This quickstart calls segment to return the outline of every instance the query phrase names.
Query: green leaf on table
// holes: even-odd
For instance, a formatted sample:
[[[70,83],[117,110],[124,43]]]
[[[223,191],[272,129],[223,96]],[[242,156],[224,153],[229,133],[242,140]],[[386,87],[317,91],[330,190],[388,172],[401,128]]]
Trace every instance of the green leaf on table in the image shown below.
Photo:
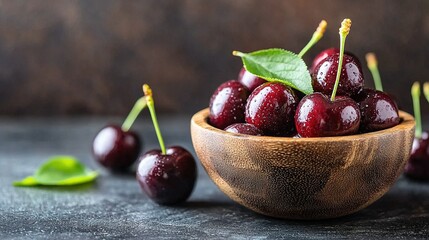
[[[243,64],[247,71],[268,81],[277,81],[287,85],[304,93],[307,94],[313,93],[312,82],[311,76],[305,63],[299,55],[283,49],[274,48],[270,49],[261,50],[250,53],[242,53],[234,50],[233,54],[242,58]]]
[[[35,186],[39,185],[36,180],[33,176],[29,176],[25,178],[20,181],[17,181],[12,184],[15,186]]]
[[[54,156],[44,163],[38,168],[33,176],[27,177],[20,181],[12,183],[15,186],[35,186],[39,185],[54,186],[59,186],[76,185],[86,183],[95,180],[98,175],[98,173],[87,168],[80,162],[75,158],[71,156]]]

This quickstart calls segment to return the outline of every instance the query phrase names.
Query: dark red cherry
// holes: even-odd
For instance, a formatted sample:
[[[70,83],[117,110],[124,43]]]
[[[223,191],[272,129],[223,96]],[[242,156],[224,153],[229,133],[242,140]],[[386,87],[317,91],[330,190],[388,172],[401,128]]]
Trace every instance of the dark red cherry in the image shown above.
[[[191,154],[183,148],[178,146],[166,148],[166,153],[164,156],[160,150],[152,150],[140,157],[136,175],[137,179],[142,190],[147,194],[149,198],[159,204],[168,205],[179,203],[185,201],[190,195],[194,187],[197,174],[196,162]]]
[[[284,136],[292,133],[294,129],[294,124],[293,119],[298,101],[298,99],[294,91],[289,87],[280,83],[268,82],[258,87],[252,92],[247,101],[245,116],[246,122],[254,125],[268,135],[279,136]]]
[[[341,53],[339,52],[341,51],[337,48],[329,48],[319,53],[313,60],[310,70],[311,75],[315,70],[316,66],[323,60],[332,55]],[[345,50],[345,54],[346,54],[355,58],[355,59],[359,64],[360,67],[361,65],[359,60],[353,53],[346,51]]]
[[[321,137],[334,136],[349,135],[357,133],[359,129],[360,117],[359,107],[353,99],[345,96],[338,96],[333,102],[325,95],[321,93],[313,93],[303,98],[298,105],[295,116],[295,124],[298,134],[302,137]]]
[[[253,124],[245,123],[237,123],[231,125],[226,128],[225,127],[225,131],[234,133],[238,133],[242,134],[259,136],[263,135],[263,132],[255,126]]]
[[[419,180],[429,180],[429,134],[427,131],[423,131],[421,138],[415,138],[413,142],[410,158],[406,165],[404,170],[404,174],[408,177],[412,179]]]
[[[137,134],[131,131],[123,131],[120,126],[114,125],[108,125],[99,131],[93,141],[92,147],[92,151],[94,159],[99,162],[103,166],[112,170],[116,170],[121,171],[125,170],[131,166],[136,160],[140,152],[141,146],[141,142]]]
[[[338,88],[336,94],[339,95],[353,96],[358,94],[362,90],[364,85],[364,81],[362,69],[360,64],[356,57],[348,54],[344,54],[342,71],[341,72]],[[339,58],[339,54],[334,54],[329,56],[321,61],[319,63],[315,68],[312,74],[312,85],[315,92],[321,92],[325,94],[331,94],[335,83],[338,65]]]
[[[329,56],[336,54],[340,52],[338,48],[331,48],[324,50],[321,52],[314,58],[310,69],[310,73],[313,73],[316,67],[321,61],[325,59]]]
[[[256,76],[249,72],[243,67],[240,72],[237,80],[245,86],[251,92],[257,87],[268,81]]]
[[[366,132],[375,131],[384,129],[392,127],[399,124],[400,120],[398,111],[396,103],[393,101],[389,95],[383,92],[371,89],[365,89],[361,91],[355,99],[358,103],[361,114],[361,120],[360,127],[361,131]]]
[[[210,110],[209,120],[212,125],[217,128],[222,129],[234,123],[244,122],[244,115],[246,100],[249,95],[249,91],[242,84],[235,80],[231,80],[220,85],[211,97],[209,106]]]

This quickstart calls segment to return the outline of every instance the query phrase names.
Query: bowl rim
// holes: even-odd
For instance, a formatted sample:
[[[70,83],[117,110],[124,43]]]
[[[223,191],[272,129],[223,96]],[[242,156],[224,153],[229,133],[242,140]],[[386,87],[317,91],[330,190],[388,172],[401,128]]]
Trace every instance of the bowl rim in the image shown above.
[[[218,128],[214,127],[208,123],[209,109],[210,108],[206,108],[199,111],[193,115],[191,121],[191,125],[198,126],[198,127],[210,132],[223,135],[234,138],[268,142],[322,142],[320,141],[328,142],[349,141],[353,141],[371,138],[377,138],[381,136],[386,135],[393,134],[398,132],[414,130],[415,126],[415,122],[413,116],[408,113],[404,111],[399,110],[399,115],[401,120],[399,124],[390,128],[385,129],[371,132],[351,135],[342,136],[322,137],[298,138],[288,137],[264,136],[258,136],[235,133],[228,132]]]

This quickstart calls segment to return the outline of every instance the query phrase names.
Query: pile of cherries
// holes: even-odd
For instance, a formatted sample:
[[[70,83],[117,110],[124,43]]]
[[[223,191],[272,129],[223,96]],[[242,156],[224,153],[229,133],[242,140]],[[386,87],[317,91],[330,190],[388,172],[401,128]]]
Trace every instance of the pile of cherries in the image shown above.
[[[335,96],[334,101],[328,97],[333,91],[336,78],[340,55],[340,50],[336,48],[330,48],[318,54],[309,70],[312,77],[312,85],[315,92],[305,96],[301,93],[280,82],[269,82],[252,74],[243,68],[240,72],[237,80],[230,80],[220,85],[210,99],[210,107],[209,123],[215,127],[231,132],[252,135],[303,137],[319,137],[349,135],[386,129],[396,125],[400,122],[397,104],[388,94],[374,89],[364,88],[364,80],[361,63],[356,56],[348,52],[344,53],[344,58],[341,70],[337,92],[339,96]]]

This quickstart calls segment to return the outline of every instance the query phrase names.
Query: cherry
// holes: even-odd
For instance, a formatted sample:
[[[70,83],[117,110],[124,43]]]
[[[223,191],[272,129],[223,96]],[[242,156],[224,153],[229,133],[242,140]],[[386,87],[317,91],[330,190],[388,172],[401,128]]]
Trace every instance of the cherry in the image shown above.
[[[177,146],[166,148],[161,134],[156,116],[154,103],[152,95],[152,91],[149,86],[145,84],[143,89],[156,133],[160,144],[161,150],[152,150],[140,157],[136,175],[137,180],[143,192],[145,192],[150,199],[159,204],[171,205],[185,201],[191,194],[195,184],[197,173],[196,163],[192,155],[185,149]]]
[[[129,131],[123,131],[120,126],[114,125],[108,125],[99,131],[95,138],[93,142],[92,148],[92,152],[95,159],[103,166],[112,170],[117,170],[121,171],[126,169],[134,163],[138,156],[140,152],[141,146],[141,142],[138,136],[135,132]]]
[[[195,184],[196,176],[196,164],[192,155],[182,147],[174,146],[166,149],[166,153],[162,154],[161,150],[152,150],[141,156],[137,171],[137,179],[143,191],[147,194],[149,198],[159,204],[169,205],[185,201],[191,194]]]
[[[355,99],[358,103],[361,115],[361,122],[360,127],[361,131],[366,132],[375,131],[384,129],[392,127],[399,124],[400,120],[397,106],[395,102],[393,101],[389,95],[383,92],[371,89],[364,89]]]
[[[100,130],[95,137],[92,144],[92,153],[95,160],[108,169],[115,171],[123,171],[130,167],[136,160],[141,150],[142,143],[138,136],[135,132],[129,130],[142,109],[146,108],[146,100],[143,98],[139,98],[136,102],[134,106],[125,120],[122,127],[115,125],[109,125]]]
[[[268,81],[256,76],[249,72],[243,67],[240,72],[238,77],[238,81],[243,85],[251,92],[257,87]]]
[[[412,179],[421,180],[429,180],[429,133],[426,131],[422,131],[421,115],[420,104],[420,85],[417,81],[412,85],[411,93],[413,100],[413,104],[416,124],[415,133],[415,137],[413,143],[409,161],[407,163],[404,170],[404,175]],[[424,92],[427,99],[429,102],[429,84],[425,82],[424,87]]]
[[[410,158],[405,167],[404,172],[407,177],[418,180],[429,180],[429,134],[427,131],[423,131],[421,137],[422,138],[415,138],[413,142]]]
[[[376,90],[381,91],[383,92],[383,88],[381,79],[380,74],[378,68],[378,62],[375,54],[373,53],[367,53],[365,57],[366,57],[367,65],[372,75],[375,87]],[[399,109],[399,104],[398,106],[397,98],[393,95],[386,92],[384,93],[387,94],[395,104],[397,109]]]
[[[335,54],[339,53],[339,49],[337,48],[330,48],[321,52],[314,58],[310,69],[310,73],[312,74],[315,70],[316,66],[322,61],[326,59],[328,57]]]
[[[234,123],[244,122],[244,114],[246,101],[249,94],[249,90],[239,82],[235,80],[230,80],[220,85],[211,97],[209,106],[210,110],[209,120],[211,124],[215,127],[222,129]]]
[[[289,87],[281,83],[269,82],[258,87],[252,92],[247,101],[245,113],[245,118],[246,122],[254,125],[268,135],[281,136],[291,134],[294,128],[293,119],[298,100],[298,99],[294,91]]]
[[[352,96],[358,94],[362,90],[364,85],[364,81],[362,69],[360,64],[356,57],[352,56],[353,55],[344,54],[344,61],[343,61],[339,85],[337,90],[339,95],[343,95]],[[321,92],[326,94],[330,94],[333,90],[334,85],[335,83],[340,54],[334,54],[329,56],[321,61],[319,63],[315,68],[312,74],[312,84],[314,91]]]
[[[333,102],[325,95],[321,93],[314,93],[308,95],[302,99],[297,108],[297,111],[295,117],[295,124],[298,134],[302,137],[318,137],[335,136],[348,135],[357,133],[359,129],[360,117],[359,107],[351,98],[344,96],[338,96]]]
[[[326,59],[326,58],[336,54],[339,54],[340,50],[341,49],[335,48],[329,48],[319,53],[313,60],[310,70],[309,70],[311,74],[313,74],[315,70],[317,65],[322,61]],[[358,58],[352,53],[348,51],[345,51],[345,55],[346,54],[353,57],[355,59],[359,66],[361,66],[361,64]]]
[[[360,114],[358,106],[351,98],[345,96],[335,97],[339,82],[342,70],[345,39],[349,32],[350,31],[351,23],[350,19],[345,19],[342,23],[340,30],[340,50],[339,59],[337,65],[337,73],[330,100],[325,94],[315,92],[317,93],[310,94],[303,98],[298,105],[295,116],[295,126],[300,137],[315,137],[336,136],[352,134],[356,133],[358,131],[360,122]]]
[[[263,135],[263,132],[255,126],[253,124],[243,123],[238,123],[230,125],[226,129],[225,127],[225,131],[235,133],[237,133],[249,135],[254,135],[259,136]]]

